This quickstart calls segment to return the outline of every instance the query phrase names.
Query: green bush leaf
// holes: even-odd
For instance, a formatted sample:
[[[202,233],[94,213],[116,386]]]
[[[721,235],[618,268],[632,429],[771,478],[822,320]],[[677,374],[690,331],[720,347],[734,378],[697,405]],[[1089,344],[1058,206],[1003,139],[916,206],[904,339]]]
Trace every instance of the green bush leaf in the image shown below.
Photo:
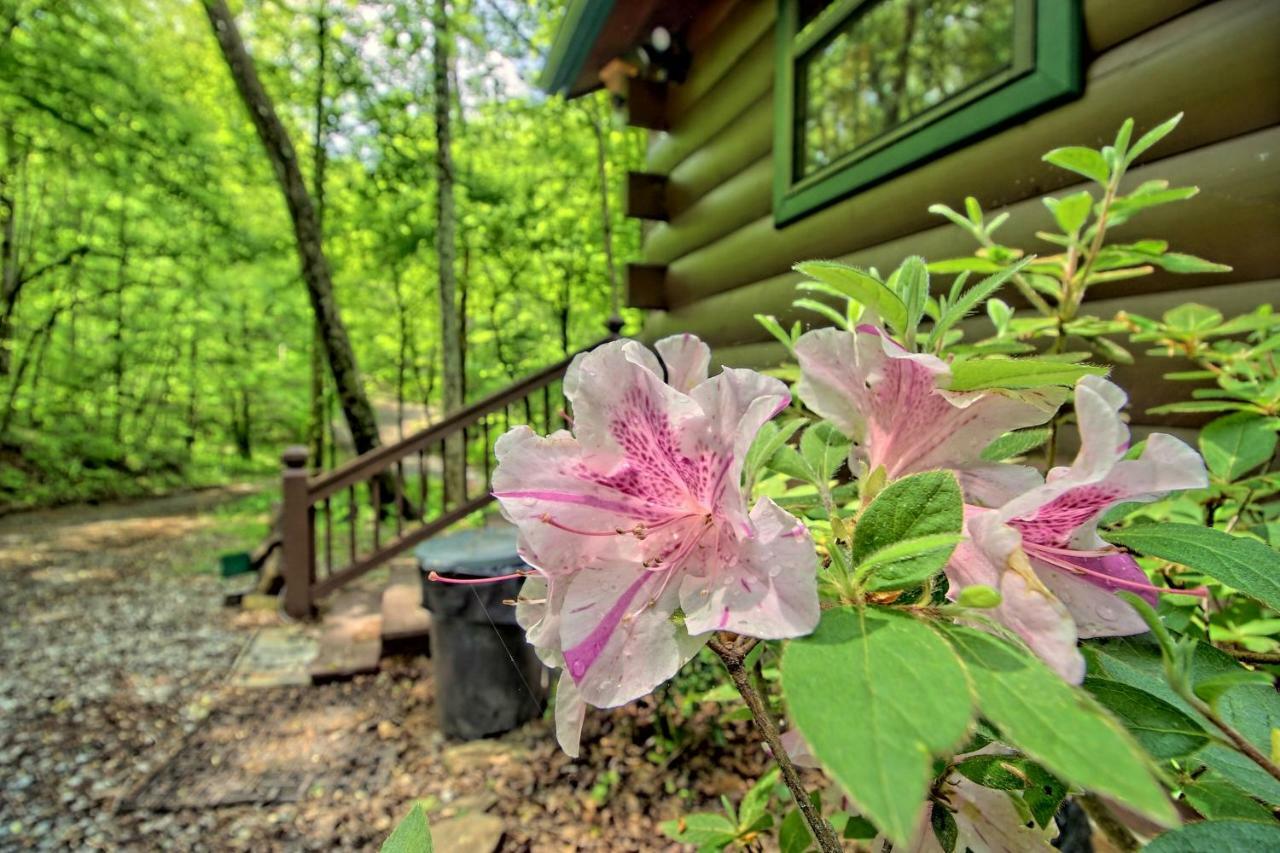
[[[1106,375],[1107,367],[1070,363],[1044,358],[999,358],[969,359],[952,364],[952,378],[948,390],[963,391],[999,388],[1015,389],[1032,388],[1050,385],[1072,386],[1084,375]]]
[[[736,826],[727,816],[717,813],[693,813],[679,819],[662,822],[659,826],[662,832],[674,840],[708,849],[722,849],[735,841],[737,837]]]
[[[1160,698],[1191,716],[1209,731],[1210,724],[1173,691],[1167,682],[1159,648],[1150,635],[1090,641],[1083,646],[1090,673],[1128,684]],[[1243,685],[1235,687],[1219,699],[1218,711],[1228,723],[1240,731],[1265,753],[1270,750],[1271,728],[1280,728],[1280,696],[1267,685]],[[1242,754],[1225,746],[1213,744],[1195,753],[1194,760],[1202,762],[1232,782],[1271,804],[1280,804],[1280,783]],[[1200,641],[1191,657],[1191,679],[1194,684],[1231,672],[1245,670],[1227,654]]]
[[[1273,822],[1263,823],[1241,820],[1221,820],[1189,824],[1167,832],[1156,838],[1144,848],[1145,853],[1202,853],[1236,851],[1271,851],[1280,850],[1280,826]]]
[[[891,589],[918,582],[943,568],[956,541],[924,537],[954,536],[960,534],[963,526],[963,499],[956,477],[949,472],[934,471],[909,476],[895,481],[879,492],[860,518],[854,532],[852,554],[855,564],[864,564],[876,557],[880,562],[871,566],[871,588]],[[885,551],[909,540],[915,542],[896,551]]]
[[[1125,159],[1126,165],[1131,163],[1139,156],[1174,130],[1183,117],[1183,113],[1179,113],[1143,134],[1129,149]]]
[[[944,630],[968,668],[981,714],[999,730],[1003,739],[1067,782],[1109,796],[1166,825],[1176,821],[1176,815],[1155,776],[1149,760],[1125,729],[1079,690],[1071,687],[1047,666],[1027,652],[989,634],[958,626],[947,626]]]
[[[1082,227],[1089,215],[1093,205],[1093,196],[1087,191],[1083,191],[1061,198],[1045,198],[1044,203],[1054,216],[1057,223],[1065,234],[1073,235]]]
[[[1168,253],[1149,259],[1150,262],[1172,273],[1185,274],[1219,272],[1229,272],[1233,270],[1231,266],[1210,261],[1189,254],[1177,253]]]
[[[851,443],[830,423],[823,421],[812,425],[802,434],[800,442],[800,452],[809,467],[823,484],[830,480],[847,458]]]
[[[778,841],[781,853],[805,853],[811,848],[812,838],[804,819],[798,809],[792,809],[785,817],[780,825]]]
[[[802,418],[796,418],[779,425],[774,420],[763,424],[746,455],[743,467],[744,482],[749,488],[760,468],[770,460],[779,448],[788,443],[797,431],[808,422]]]
[[[1276,449],[1277,435],[1267,418],[1250,413],[1237,413],[1213,420],[1202,429],[1199,438],[1199,446],[1209,470],[1221,480],[1231,482],[1270,459]]]
[[[1120,719],[1148,753],[1159,759],[1172,759],[1187,755],[1206,745],[1210,737],[1200,724],[1176,707],[1153,695],[1124,683],[1095,677],[1085,679],[1084,687],[1100,703]]]
[[[1024,455],[1029,452],[1042,446],[1048,439],[1051,432],[1049,428],[1031,428],[1008,433],[995,440],[982,451],[981,458],[986,461],[997,462]]]
[[[380,848],[381,853],[433,853],[433,843],[426,815],[420,803],[415,803],[412,809],[399,823]]]
[[[876,313],[897,330],[902,331],[906,326],[908,312],[905,303],[883,283],[870,274],[844,264],[830,261],[808,261],[795,265],[796,270],[834,288],[848,297]]]
[[[1271,812],[1258,801],[1214,771],[1207,771],[1189,783],[1182,785],[1183,798],[1200,814],[1207,819],[1220,819],[1237,818],[1249,820],[1267,821],[1272,820]]]
[[[1043,156],[1043,160],[1061,168],[1074,172],[1102,184],[1108,181],[1110,172],[1105,160],[1099,151],[1085,147],[1071,146],[1052,150]]]
[[[1181,564],[1221,582],[1274,608],[1280,608],[1280,553],[1260,541],[1197,525],[1173,523],[1135,525],[1126,529],[1104,532],[1104,539],[1145,555]]]
[[[906,615],[879,609],[827,610],[815,634],[788,644],[782,663],[782,687],[794,722],[815,755],[867,816],[896,844],[907,845],[919,824],[931,774],[931,756],[942,754],[963,742],[972,721],[971,700],[963,669],[951,647],[926,625]]]

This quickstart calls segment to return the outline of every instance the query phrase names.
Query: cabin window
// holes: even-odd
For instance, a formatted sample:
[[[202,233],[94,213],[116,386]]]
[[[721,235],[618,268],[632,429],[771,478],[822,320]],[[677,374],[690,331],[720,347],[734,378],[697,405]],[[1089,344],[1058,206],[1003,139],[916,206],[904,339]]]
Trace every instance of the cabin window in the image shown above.
[[[1080,91],[1081,45],[1078,0],[780,0],[777,58],[774,213],[779,226]]]

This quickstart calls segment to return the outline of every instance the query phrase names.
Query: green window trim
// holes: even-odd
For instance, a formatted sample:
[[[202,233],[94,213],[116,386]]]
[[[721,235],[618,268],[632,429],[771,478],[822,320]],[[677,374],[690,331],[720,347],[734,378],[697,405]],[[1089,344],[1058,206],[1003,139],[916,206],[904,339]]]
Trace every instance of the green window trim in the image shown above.
[[[1017,0],[1014,23],[1014,55],[1011,67],[970,87],[866,144],[848,152],[808,176],[796,177],[796,150],[803,119],[797,115],[796,60],[855,15],[869,0],[837,0],[814,20],[798,40],[796,34],[799,0],[780,0],[776,38],[773,205],[775,225],[781,227],[863,189],[1065,99],[1079,94],[1083,86],[1083,39],[1080,0]]]

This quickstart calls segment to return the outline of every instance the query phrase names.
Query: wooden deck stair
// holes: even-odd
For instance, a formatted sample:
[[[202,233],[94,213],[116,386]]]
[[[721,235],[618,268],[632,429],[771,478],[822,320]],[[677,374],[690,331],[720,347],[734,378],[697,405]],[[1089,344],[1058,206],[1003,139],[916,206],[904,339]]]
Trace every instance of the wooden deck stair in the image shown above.
[[[416,563],[411,558],[392,561],[389,582],[381,591],[363,586],[346,587],[334,595],[322,618],[318,653],[309,668],[312,684],[320,684],[346,680],[358,675],[376,673],[383,658],[388,655],[429,653],[431,616],[421,605],[421,584]]]

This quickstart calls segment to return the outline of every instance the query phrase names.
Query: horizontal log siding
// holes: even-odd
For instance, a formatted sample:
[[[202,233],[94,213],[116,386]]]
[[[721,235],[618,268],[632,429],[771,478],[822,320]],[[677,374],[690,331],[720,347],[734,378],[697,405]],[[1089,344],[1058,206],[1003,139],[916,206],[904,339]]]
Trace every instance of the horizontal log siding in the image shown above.
[[[687,128],[677,128],[653,149],[659,167],[674,164],[670,192],[679,194],[681,203],[672,205],[673,221],[651,230],[644,261],[668,264],[668,302],[676,308],[784,271],[798,258],[838,256],[919,231],[933,224],[925,208],[934,200],[957,204],[965,194],[976,193],[987,208],[1005,205],[1066,186],[1071,176],[1040,162],[1040,153],[1057,144],[1102,142],[1129,113],[1145,127],[1182,108],[1189,114],[1177,133],[1148,156],[1165,157],[1280,123],[1280,63],[1275,60],[1280,42],[1280,15],[1271,0],[1223,0],[1180,17],[1106,52],[1090,66],[1086,96],[1022,125],[941,158],[782,229],[775,229],[769,212],[736,229],[745,211],[769,210],[768,169],[750,162],[716,170],[723,181],[738,181],[731,191],[718,192],[715,181],[695,181],[679,167],[697,157],[696,140],[704,140],[707,149],[733,147],[737,152],[770,151],[771,106],[768,95],[741,111],[746,77],[739,77],[740,61],[724,83],[704,96],[709,111],[694,110]],[[745,55],[764,66],[773,49],[766,38]],[[720,123],[723,112],[736,115],[732,123]],[[762,136],[750,141],[740,138],[749,130]],[[692,182],[703,194],[695,198],[688,188]],[[719,124],[719,135],[707,129]]]
[[[1201,255],[1234,266],[1232,273],[1177,276],[1163,272],[1144,278],[1098,286],[1092,292],[1098,298],[1125,293],[1135,294],[1210,284],[1218,285],[1269,278],[1280,272],[1275,251],[1276,236],[1280,231],[1280,128],[1271,128],[1138,167],[1127,179],[1128,186],[1159,176],[1177,185],[1200,184],[1202,193],[1193,199],[1146,211],[1133,225],[1118,228],[1115,235],[1136,238],[1153,235],[1169,239],[1174,249]],[[691,331],[718,346],[751,343],[768,337],[751,315],[758,313],[775,314],[788,324],[794,320],[813,321],[814,315],[791,308],[796,285],[804,277],[787,272],[649,316],[645,336],[653,338],[679,331]],[[858,266],[890,270],[912,253],[936,260],[968,254],[975,246],[967,234],[944,220],[930,216],[931,228],[837,257]],[[1009,245],[1052,252],[1054,247],[1036,240],[1034,231],[1051,227],[1052,219],[1037,196],[1006,208],[1012,217],[997,235]],[[1016,302],[1016,291],[1004,296]]]

